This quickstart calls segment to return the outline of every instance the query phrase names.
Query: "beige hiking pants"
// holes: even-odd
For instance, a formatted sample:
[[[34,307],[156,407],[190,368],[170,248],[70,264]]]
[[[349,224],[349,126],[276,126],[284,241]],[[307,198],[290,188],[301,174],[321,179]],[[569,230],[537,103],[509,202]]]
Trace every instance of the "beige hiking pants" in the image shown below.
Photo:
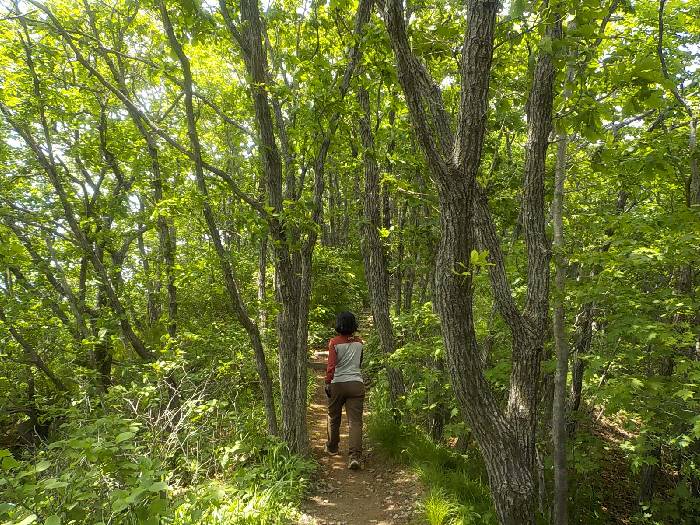
[[[338,449],[340,438],[340,428],[342,416],[342,409],[345,405],[349,426],[349,456],[356,459],[360,459],[362,452],[362,421],[365,390],[363,382],[358,381],[332,383],[330,387],[331,395],[328,401],[328,423],[327,427],[328,437],[327,447],[334,452]]]

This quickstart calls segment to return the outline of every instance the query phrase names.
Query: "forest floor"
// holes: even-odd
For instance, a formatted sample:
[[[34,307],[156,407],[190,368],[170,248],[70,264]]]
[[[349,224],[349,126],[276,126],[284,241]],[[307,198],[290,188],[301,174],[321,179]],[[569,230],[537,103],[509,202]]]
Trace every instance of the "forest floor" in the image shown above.
[[[312,452],[320,466],[314,490],[301,507],[304,513],[300,523],[310,525],[396,525],[421,523],[419,505],[423,490],[415,475],[406,468],[392,463],[374,450],[372,444],[366,437],[366,429],[368,412],[365,407],[365,434],[363,448],[363,469],[351,472],[347,467],[347,418],[344,414],[341,430],[340,455],[330,456],[323,449],[326,439],[326,397],[323,389],[325,365],[327,352],[317,352],[311,365],[316,377],[316,386],[307,416]]]

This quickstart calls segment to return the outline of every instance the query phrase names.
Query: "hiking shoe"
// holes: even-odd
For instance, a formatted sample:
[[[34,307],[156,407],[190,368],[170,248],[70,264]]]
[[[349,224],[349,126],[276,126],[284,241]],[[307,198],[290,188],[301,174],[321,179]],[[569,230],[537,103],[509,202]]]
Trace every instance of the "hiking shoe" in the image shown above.
[[[349,462],[348,468],[351,470],[358,470],[362,467],[359,460],[355,458],[351,458]]]
[[[328,454],[334,456],[334,455],[338,455],[338,451],[337,449],[335,450],[330,449],[329,445],[326,443],[324,446],[324,451]]]

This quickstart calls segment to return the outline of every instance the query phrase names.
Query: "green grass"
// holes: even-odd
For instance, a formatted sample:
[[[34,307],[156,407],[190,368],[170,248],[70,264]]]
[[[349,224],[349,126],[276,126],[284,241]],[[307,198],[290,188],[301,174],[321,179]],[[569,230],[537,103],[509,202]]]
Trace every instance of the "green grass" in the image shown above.
[[[424,501],[424,508],[425,516],[429,525],[443,525],[449,522],[450,518],[456,514],[458,507],[442,489],[432,489]]]
[[[483,463],[476,450],[462,454],[447,447],[433,442],[422,431],[397,424],[387,413],[375,412],[368,422],[368,432],[370,437],[382,453],[394,460],[409,466],[415,471],[428,491],[423,503],[425,518],[430,525],[464,525],[471,524],[488,525],[497,523]]]

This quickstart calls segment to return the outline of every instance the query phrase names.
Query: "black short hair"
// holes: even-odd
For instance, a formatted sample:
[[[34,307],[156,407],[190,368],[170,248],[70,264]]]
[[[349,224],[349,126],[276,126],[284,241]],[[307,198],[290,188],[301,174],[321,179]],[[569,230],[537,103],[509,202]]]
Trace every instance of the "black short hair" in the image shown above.
[[[354,314],[348,311],[344,311],[339,313],[336,318],[336,325],[335,329],[337,333],[348,336],[352,335],[358,328],[357,322]]]

